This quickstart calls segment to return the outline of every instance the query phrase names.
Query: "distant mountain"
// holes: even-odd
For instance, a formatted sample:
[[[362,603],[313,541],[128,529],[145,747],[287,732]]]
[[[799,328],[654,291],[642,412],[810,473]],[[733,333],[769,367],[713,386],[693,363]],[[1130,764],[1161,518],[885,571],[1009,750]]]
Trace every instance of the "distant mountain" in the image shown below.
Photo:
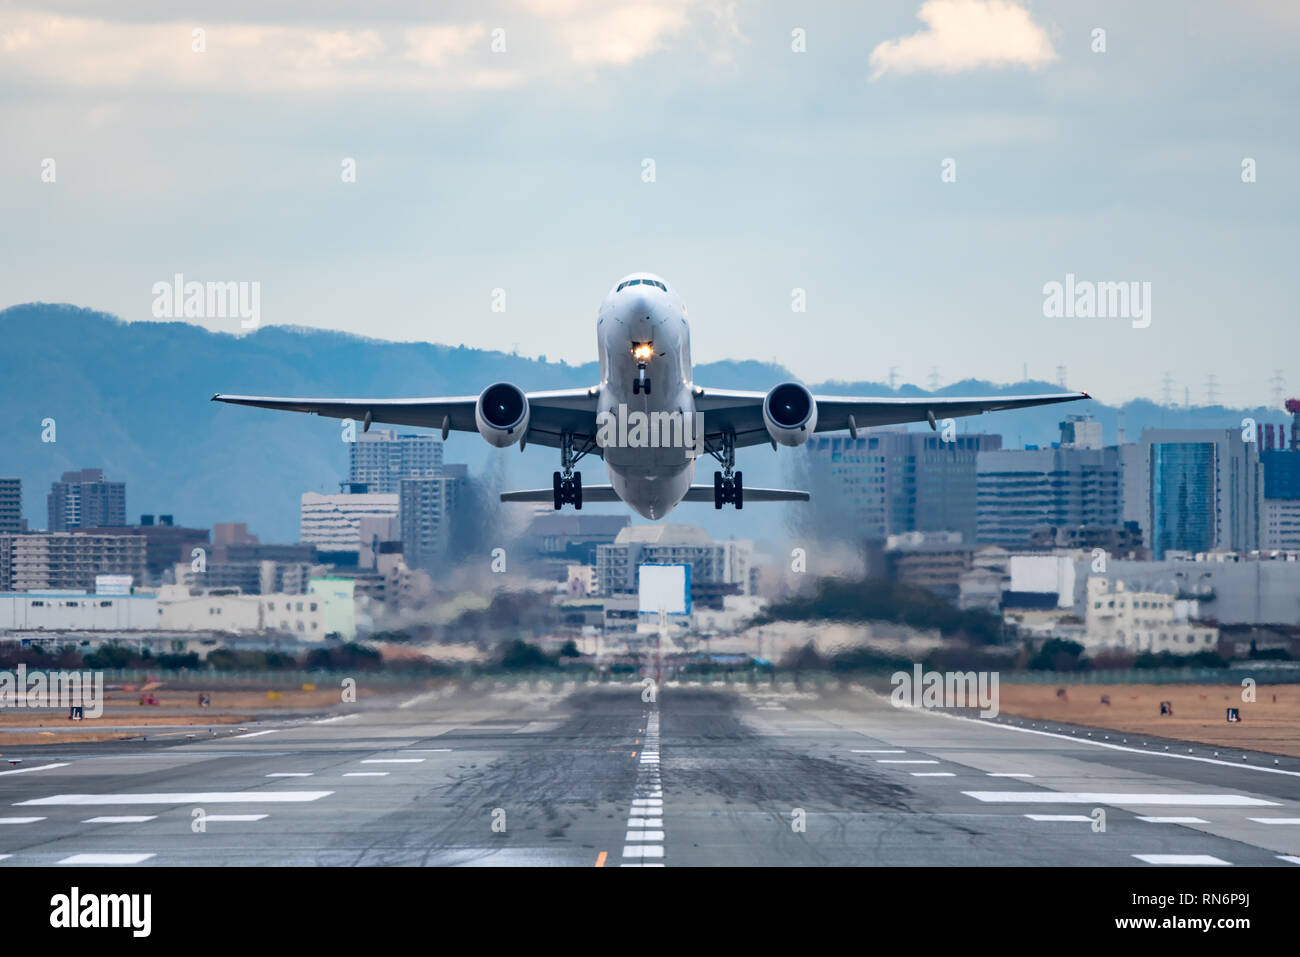
[[[178,524],[206,527],[217,521],[244,521],[265,541],[295,541],[298,534],[299,496],[305,490],[334,491],[347,472],[348,457],[337,420],[225,406],[208,401],[215,392],[308,396],[385,397],[475,394],[492,381],[509,380],[528,390],[587,386],[599,380],[597,362],[573,366],[478,349],[422,343],[398,343],[315,329],[265,327],[243,336],[214,333],[184,322],[124,322],[112,316],[66,305],[35,303],[0,310],[0,396],[0,475],[23,479],[24,513],[32,527],[45,527],[48,486],[65,470],[101,466],[110,480],[127,482],[128,515],[171,513]],[[468,463],[475,473],[489,466],[508,487],[547,487],[558,459],[554,450],[531,446],[526,452],[494,450],[473,435],[453,434],[446,448],[446,461]],[[1006,445],[1053,442],[1066,412],[1090,412],[1103,421],[1108,442],[1114,442],[1117,409],[1091,401],[958,421],[962,430],[1000,432]],[[1167,409],[1141,399],[1123,406],[1130,441],[1145,427],[1235,427],[1247,415],[1262,421],[1282,421],[1280,410]],[[705,504],[680,507],[668,520],[704,524],[714,535],[766,539],[779,537],[781,510],[756,508],[718,513]],[[750,361],[724,361],[697,366],[696,381],[721,388],[766,389],[792,375],[780,366]],[[745,449],[737,456],[749,486],[781,484],[795,450]],[[971,380],[938,390],[937,395],[1059,391],[1056,386],[1038,381],[1002,386]],[[925,395],[914,385],[892,391],[883,384],[834,382],[808,385],[828,394]],[[588,485],[607,481],[599,461],[585,462]],[[56,442],[42,442],[43,419],[55,419]],[[704,463],[698,481],[711,481],[711,463]]]

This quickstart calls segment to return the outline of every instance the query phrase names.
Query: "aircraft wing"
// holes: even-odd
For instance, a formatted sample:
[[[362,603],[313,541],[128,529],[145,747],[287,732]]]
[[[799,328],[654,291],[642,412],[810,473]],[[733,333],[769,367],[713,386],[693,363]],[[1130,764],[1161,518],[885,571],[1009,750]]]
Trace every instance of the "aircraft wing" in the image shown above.
[[[1082,391],[1033,395],[977,397],[864,397],[814,396],[818,410],[816,432],[864,429],[871,427],[933,420],[1087,399],[1091,397]],[[770,439],[763,421],[762,406],[767,393],[703,388],[695,396],[696,409],[702,412],[706,440],[719,440],[724,432],[734,430],[737,448],[767,443]]]
[[[745,502],[806,501],[810,499],[809,493],[804,491],[746,487],[743,493]],[[553,503],[553,488],[507,492],[500,495],[501,502]],[[612,485],[583,486],[583,504],[621,502]],[[684,498],[683,502],[714,502],[714,490],[712,485],[691,485]]]
[[[383,399],[285,398],[215,394],[212,401],[284,411],[292,411],[354,421],[442,429],[445,435],[451,431],[476,432],[475,409],[478,396],[439,398]],[[590,439],[590,454],[601,455],[601,450],[595,445],[597,395],[595,389],[574,389],[527,393],[530,410],[529,428],[525,443],[559,448],[563,431],[573,432],[575,445],[580,448]]]

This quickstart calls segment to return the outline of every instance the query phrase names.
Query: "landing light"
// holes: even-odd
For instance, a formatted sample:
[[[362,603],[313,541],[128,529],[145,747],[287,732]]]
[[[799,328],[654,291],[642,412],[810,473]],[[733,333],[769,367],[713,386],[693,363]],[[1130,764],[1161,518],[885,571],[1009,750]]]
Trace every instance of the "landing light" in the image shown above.
[[[644,362],[652,358],[654,353],[653,344],[649,342],[633,342],[632,354],[637,361]]]

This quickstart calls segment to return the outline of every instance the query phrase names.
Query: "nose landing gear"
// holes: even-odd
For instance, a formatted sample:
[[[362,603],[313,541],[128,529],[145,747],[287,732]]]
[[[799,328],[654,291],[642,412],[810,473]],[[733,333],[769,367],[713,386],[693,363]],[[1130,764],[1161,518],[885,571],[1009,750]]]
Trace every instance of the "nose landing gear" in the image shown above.
[[[646,375],[646,365],[641,363],[638,367],[638,377],[633,383],[633,391],[634,395],[640,393],[651,394],[651,380]]]

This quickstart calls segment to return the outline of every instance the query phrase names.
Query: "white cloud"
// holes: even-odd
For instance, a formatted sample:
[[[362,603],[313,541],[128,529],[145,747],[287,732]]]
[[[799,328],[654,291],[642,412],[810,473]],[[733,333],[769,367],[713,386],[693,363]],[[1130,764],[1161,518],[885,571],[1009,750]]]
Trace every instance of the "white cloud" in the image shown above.
[[[553,24],[556,35],[572,63],[579,66],[626,65],[659,51],[670,37],[684,31],[689,23],[689,11],[698,4],[696,0],[670,0],[653,3],[610,4],[607,0],[524,0],[524,7],[536,16]]]
[[[902,73],[927,72],[951,74],[979,68],[1021,66],[1035,69],[1058,58],[1045,29],[1033,22],[1028,11],[1010,0],[925,0],[917,15],[928,28],[909,36],[880,43],[871,54],[872,80],[888,72]]]
[[[473,24],[381,29],[318,28],[247,23],[214,23],[204,27],[203,52],[194,52],[192,23],[118,21],[27,12],[0,12],[0,80],[33,83],[42,87],[121,89],[146,87],[209,91],[393,90],[464,90],[512,86],[523,78],[506,64],[491,62],[485,25]]]

